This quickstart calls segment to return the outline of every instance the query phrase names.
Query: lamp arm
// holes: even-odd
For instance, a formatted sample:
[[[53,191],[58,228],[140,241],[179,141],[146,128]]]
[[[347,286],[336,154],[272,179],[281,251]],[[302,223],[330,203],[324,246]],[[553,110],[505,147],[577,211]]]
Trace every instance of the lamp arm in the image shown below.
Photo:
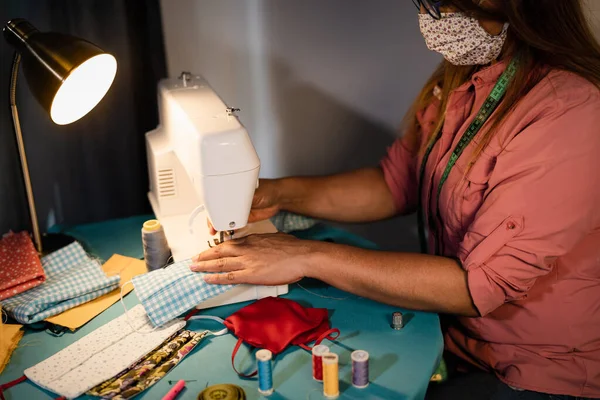
[[[38,253],[42,254],[42,244],[33,193],[29,171],[24,145],[16,101],[16,88],[21,55],[17,50],[14,54],[11,76],[10,87],[10,103],[14,129],[18,147],[23,175],[23,179],[26,191],[33,233],[34,242]]]

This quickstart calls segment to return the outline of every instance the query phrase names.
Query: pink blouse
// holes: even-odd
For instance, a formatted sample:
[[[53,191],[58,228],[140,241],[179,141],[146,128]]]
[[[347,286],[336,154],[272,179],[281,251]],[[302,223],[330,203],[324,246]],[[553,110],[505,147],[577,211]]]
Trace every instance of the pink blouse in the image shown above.
[[[485,127],[464,151],[444,184],[439,200],[441,220],[436,230],[443,236],[443,255],[457,259],[468,274],[469,291],[481,318],[460,318],[445,334],[447,349],[477,366],[494,373],[503,381],[513,387],[547,393],[594,397],[600,397],[600,91],[590,82],[572,73],[553,70],[533,89],[507,117],[490,144],[467,172],[472,153]],[[498,63],[474,74],[473,78],[450,95],[442,136],[432,151],[425,170],[423,200],[435,210],[437,187],[452,151],[506,67],[506,63]],[[412,155],[403,139],[398,139],[389,149],[381,164],[399,214],[414,212],[417,207],[419,170],[423,155]],[[439,102],[435,102],[418,115],[424,142],[432,132]]]

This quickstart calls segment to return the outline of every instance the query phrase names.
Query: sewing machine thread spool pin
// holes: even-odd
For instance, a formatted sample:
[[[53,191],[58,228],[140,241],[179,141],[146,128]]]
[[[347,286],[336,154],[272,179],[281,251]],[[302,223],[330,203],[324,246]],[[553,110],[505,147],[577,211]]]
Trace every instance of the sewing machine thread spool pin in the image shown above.
[[[180,73],[179,79],[181,79],[183,83],[183,87],[187,87],[187,83],[192,79],[192,75],[190,72],[186,71],[182,71],[181,75]]]
[[[233,116],[235,115],[235,111],[236,112],[242,111],[238,108],[230,107],[228,107],[227,106],[226,111],[228,115],[229,116]]]

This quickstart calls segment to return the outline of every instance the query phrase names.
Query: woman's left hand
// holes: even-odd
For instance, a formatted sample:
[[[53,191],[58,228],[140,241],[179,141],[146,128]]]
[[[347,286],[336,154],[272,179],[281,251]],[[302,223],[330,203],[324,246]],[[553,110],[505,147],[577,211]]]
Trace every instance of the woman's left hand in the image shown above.
[[[274,285],[290,284],[300,280],[305,276],[317,247],[321,243],[298,239],[293,236],[281,233],[275,234],[267,234],[253,235],[224,242],[207,250],[195,257],[190,269],[196,272],[212,272],[204,276],[205,282],[213,284],[243,284]]]

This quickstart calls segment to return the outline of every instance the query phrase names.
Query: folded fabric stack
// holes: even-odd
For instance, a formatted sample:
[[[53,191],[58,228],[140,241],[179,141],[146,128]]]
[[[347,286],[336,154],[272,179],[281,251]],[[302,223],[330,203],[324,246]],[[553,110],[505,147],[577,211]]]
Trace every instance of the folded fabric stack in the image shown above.
[[[46,280],[43,284],[9,298],[0,301],[5,311],[19,322],[25,324],[35,323],[74,307],[92,300],[117,288],[120,280],[119,276],[107,277],[103,271],[100,262],[89,257],[79,243],[75,242],[42,258],[41,263],[46,275]]]
[[[8,232],[0,241],[0,301],[12,297],[42,284],[45,280],[45,276],[44,271],[36,250],[27,232],[24,231],[19,233]]]

